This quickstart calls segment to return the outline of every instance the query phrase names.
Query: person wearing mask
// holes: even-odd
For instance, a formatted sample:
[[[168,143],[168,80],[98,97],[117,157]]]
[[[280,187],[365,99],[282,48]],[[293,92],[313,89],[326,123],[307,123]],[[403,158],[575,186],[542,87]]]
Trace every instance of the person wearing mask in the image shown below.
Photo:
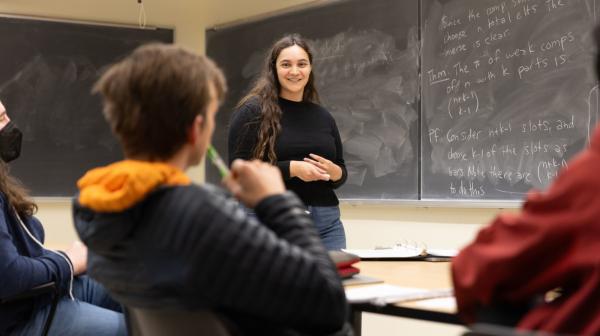
[[[341,139],[335,120],[329,112],[319,104],[320,100],[315,84],[315,76],[312,70],[313,55],[309,46],[299,35],[288,35],[274,43],[267,55],[262,72],[248,94],[241,99],[232,117],[228,137],[229,162],[238,158],[263,160],[277,166],[281,172],[288,190],[294,191],[306,205],[324,244],[330,250],[338,250],[346,247],[346,240],[344,228],[340,218],[339,201],[334,191],[346,181],[347,176]]]
[[[80,242],[73,243],[71,247],[63,252],[51,250],[44,247],[44,230],[40,222],[34,215],[38,206],[30,199],[21,183],[10,175],[7,163],[18,158],[21,150],[22,134],[18,127],[11,121],[3,104],[0,101],[0,293],[0,297],[8,297],[52,281],[56,284],[60,297],[48,335],[80,335],[89,334],[92,329],[94,335],[126,335],[126,328],[120,305],[112,299],[101,285],[84,275],[86,268],[87,248]],[[50,311],[50,300],[45,295],[31,299],[0,306],[0,335],[40,335]]]

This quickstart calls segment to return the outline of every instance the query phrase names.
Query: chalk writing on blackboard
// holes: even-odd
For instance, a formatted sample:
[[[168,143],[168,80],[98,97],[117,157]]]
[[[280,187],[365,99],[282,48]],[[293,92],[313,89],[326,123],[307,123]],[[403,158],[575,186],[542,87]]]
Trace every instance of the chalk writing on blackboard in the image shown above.
[[[434,0],[428,8],[424,32],[424,44],[422,76],[424,121],[422,131],[424,144],[423,159],[423,198],[520,198],[532,187],[540,189],[547,187],[574,154],[582,149],[598,117],[597,90],[592,59],[594,50],[590,35],[595,22],[595,11],[591,1],[563,0],[514,0],[510,1],[451,1],[441,4]]]

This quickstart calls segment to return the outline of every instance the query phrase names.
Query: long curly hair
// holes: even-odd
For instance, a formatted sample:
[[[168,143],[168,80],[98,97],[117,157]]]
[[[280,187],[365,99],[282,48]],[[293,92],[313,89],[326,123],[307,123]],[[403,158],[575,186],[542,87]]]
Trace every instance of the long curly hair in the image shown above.
[[[10,175],[8,166],[4,161],[0,160],[0,190],[6,197],[10,206],[14,207],[19,216],[24,217],[32,216],[38,209],[36,204],[28,198],[26,189],[23,186],[20,181]]]
[[[308,55],[311,66],[313,62],[313,55],[311,49],[303,38],[297,34],[287,35],[275,42],[268,53],[261,72],[248,94],[241,99],[237,106],[239,108],[250,100],[256,99],[260,102],[261,111],[257,145],[254,149],[252,156],[256,159],[267,161],[273,164],[277,161],[275,150],[275,141],[281,130],[281,126],[280,122],[282,113],[278,103],[281,87],[277,76],[276,61],[279,55],[283,49],[296,45],[302,48]],[[303,101],[311,102],[319,104],[320,100],[319,95],[315,86],[315,78],[314,71],[311,71],[309,78],[303,92]]]

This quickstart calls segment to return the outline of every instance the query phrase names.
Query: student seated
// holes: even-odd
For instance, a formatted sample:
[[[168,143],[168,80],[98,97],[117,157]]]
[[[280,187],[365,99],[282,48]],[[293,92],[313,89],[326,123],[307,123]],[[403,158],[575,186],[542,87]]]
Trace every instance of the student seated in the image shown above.
[[[89,274],[103,284],[117,299],[127,306],[150,309],[209,310],[220,317],[233,335],[281,335],[346,333],[347,305],[343,288],[334,267],[299,198],[285,190],[279,170],[265,163],[236,160],[225,182],[232,194],[247,207],[254,208],[259,221],[248,217],[238,204],[215,186],[193,184],[183,171],[202,162],[215,125],[215,116],[226,87],[221,71],[207,58],[175,46],[155,44],[141,47],[108,70],[95,85],[95,90],[103,96],[105,117],[122,145],[126,160],[92,170],[78,181],[79,193],[74,203],[75,228],[89,248]]]
[[[572,160],[546,192],[529,194],[520,214],[501,214],[487,227],[480,231],[474,242],[461,251],[451,264],[459,313],[465,322],[470,323],[483,319],[483,315],[502,307],[515,319],[517,329],[540,330],[557,333],[595,335],[600,333],[600,128],[597,127],[589,147]],[[596,43],[600,46],[600,35],[596,32]],[[494,316],[501,319],[508,316]],[[515,316],[518,310],[523,313]],[[600,68],[597,63],[597,75]],[[546,294],[556,289],[555,293]]]
[[[105,289],[97,283],[85,275],[87,250],[81,242],[77,242],[63,252],[46,249],[43,245],[44,239],[44,230],[39,220],[33,216],[38,206],[29,199],[20,182],[10,175],[7,163],[15,159],[20,155],[22,134],[18,127],[10,120],[2,103],[0,102],[0,289],[0,297],[5,298],[22,293],[40,285],[50,282],[55,282],[60,297],[48,335],[83,335],[94,329],[94,335],[106,336],[125,335],[126,329],[120,305],[109,297]],[[51,303],[47,295],[41,295],[34,298],[0,306],[0,335],[40,335],[50,313]]]

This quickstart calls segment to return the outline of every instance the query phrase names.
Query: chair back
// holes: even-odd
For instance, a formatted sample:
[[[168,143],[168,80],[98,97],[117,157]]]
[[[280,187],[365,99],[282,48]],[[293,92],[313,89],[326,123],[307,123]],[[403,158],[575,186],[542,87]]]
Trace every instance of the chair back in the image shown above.
[[[184,336],[200,335],[223,336],[231,336],[224,324],[214,313],[207,311],[191,311],[175,310],[147,309],[128,307],[126,313],[128,332],[129,336],[169,336],[173,335]]]

